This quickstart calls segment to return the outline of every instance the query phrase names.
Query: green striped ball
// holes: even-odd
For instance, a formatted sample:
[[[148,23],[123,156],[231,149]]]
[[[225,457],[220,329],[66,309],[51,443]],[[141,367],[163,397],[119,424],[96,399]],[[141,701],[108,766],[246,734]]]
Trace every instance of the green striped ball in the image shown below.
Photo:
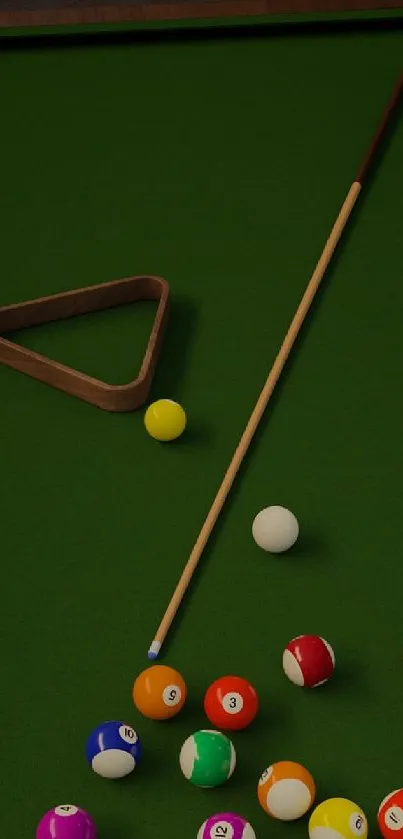
[[[197,786],[207,788],[215,787],[220,785],[230,778],[234,771],[236,763],[236,752],[230,739],[219,731],[207,730],[200,730],[186,739],[181,748],[179,760],[181,769],[185,777]]]

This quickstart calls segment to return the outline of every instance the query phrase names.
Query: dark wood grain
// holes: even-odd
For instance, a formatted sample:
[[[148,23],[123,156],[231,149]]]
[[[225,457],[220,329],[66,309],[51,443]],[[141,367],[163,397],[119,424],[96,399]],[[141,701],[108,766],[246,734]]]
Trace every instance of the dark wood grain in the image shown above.
[[[0,308],[0,358],[0,362],[32,377],[105,410],[113,412],[132,411],[142,406],[147,399],[161,347],[169,312],[170,291],[168,283],[164,279],[154,276],[137,276],[40,298]],[[144,300],[156,300],[158,304],[154,322],[139,373],[136,379],[124,385],[111,385],[66,366],[10,341],[4,336],[13,331]]]
[[[37,0],[20,0],[3,0],[0,4],[0,27],[23,27],[130,22],[202,20],[235,17],[251,17],[276,14],[295,14],[398,9],[403,7],[403,0],[178,0],[174,3],[161,2],[154,0],[147,2],[137,2],[133,0],[118,3],[92,4],[85,0],[75,0],[74,4],[67,5],[65,0],[43,0],[40,6]]]
[[[356,177],[356,181],[363,185],[372,167],[375,156],[377,155],[390,128],[393,121],[399,114],[403,97],[403,73],[398,81],[383,114],[370,145],[364,157]],[[403,65],[403,54],[402,56],[402,67]]]

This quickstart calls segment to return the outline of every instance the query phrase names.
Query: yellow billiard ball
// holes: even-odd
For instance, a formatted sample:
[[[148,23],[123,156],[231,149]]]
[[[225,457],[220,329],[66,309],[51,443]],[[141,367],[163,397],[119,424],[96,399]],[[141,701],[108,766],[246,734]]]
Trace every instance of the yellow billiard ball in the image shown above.
[[[365,814],[359,806],[350,800],[343,798],[331,798],[320,803],[313,811],[310,818],[308,828],[310,839],[367,839],[368,831],[368,824]]]
[[[177,439],[185,430],[187,420],[185,410],[176,402],[169,399],[160,399],[153,403],[147,408],[144,419],[145,426],[148,433],[155,439],[159,441],[166,442]]]

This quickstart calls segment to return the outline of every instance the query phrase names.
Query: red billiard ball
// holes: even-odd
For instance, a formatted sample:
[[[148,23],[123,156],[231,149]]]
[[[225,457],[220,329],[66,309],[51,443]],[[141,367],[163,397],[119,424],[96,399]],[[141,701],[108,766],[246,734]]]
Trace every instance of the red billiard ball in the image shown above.
[[[380,831],[384,839],[396,839],[396,836],[402,835],[403,829],[403,789],[398,789],[386,796],[381,803],[378,810],[377,818]]]
[[[329,643],[321,637],[316,635],[300,635],[289,642],[283,653],[283,669],[288,678],[297,686],[313,688],[323,684],[332,676],[335,665],[335,658],[333,650]]]
[[[248,680],[238,676],[229,675],[217,679],[209,686],[204,699],[204,710],[210,722],[217,728],[223,730],[240,730],[249,726],[257,714],[259,702],[257,692]]]

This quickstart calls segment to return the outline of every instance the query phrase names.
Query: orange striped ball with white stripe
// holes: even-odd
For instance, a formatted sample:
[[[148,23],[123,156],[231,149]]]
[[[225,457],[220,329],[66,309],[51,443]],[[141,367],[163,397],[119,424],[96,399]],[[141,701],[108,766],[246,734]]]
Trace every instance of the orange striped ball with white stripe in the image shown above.
[[[257,791],[259,803],[267,814],[276,819],[284,821],[290,821],[295,820],[305,815],[314,803],[316,792],[316,785],[310,772],[300,764],[292,761],[285,760],[273,764],[266,769],[260,777]]]

